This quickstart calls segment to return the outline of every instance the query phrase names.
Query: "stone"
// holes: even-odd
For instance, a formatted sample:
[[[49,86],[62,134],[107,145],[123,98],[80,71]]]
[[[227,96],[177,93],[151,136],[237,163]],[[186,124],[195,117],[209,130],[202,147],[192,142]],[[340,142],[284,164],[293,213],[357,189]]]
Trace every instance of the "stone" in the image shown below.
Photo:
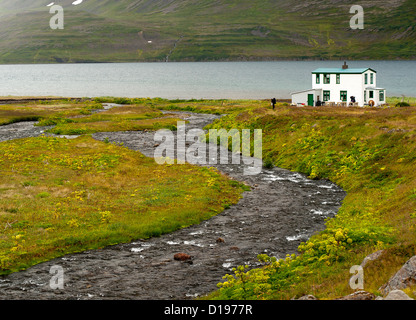
[[[360,266],[364,268],[368,263],[368,262],[376,260],[380,258],[384,252],[384,250],[379,250],[371,254],[364,258]]]
[[[386,295],[393,290],[397,290],[404,289],[408,287],[416,284],[416,256],[411,257],[397,273],[391,277],[389,281],[386,284],[379,288],[379,291]]]
[[[411,298],[410,298],[406,293],[401,290],[391,290],[388,295],[383,299],[385,300],[415,300]]]
[[[375,299],[375,295],[366,291],[360,290],[362,291],[358,291],[351,294],[338,299],[335,300],[373,300]]]
[[[181,261],[185,261],[191,259],[191,256],[187,254],[183,253],[178,253],[174,255],[174,260]]]
[[[315,296],[311,295],[305,295],[303,296],[296,300],[318,300]]]
[[[216,241],[216,243],[225,243],[225,240],[223,238],[219,237]]]

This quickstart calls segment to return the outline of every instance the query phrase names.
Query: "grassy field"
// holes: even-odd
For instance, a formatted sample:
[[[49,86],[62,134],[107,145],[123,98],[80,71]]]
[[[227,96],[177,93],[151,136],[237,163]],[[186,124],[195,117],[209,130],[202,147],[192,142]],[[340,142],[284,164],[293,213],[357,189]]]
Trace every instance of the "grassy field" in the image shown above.
[[[246,187],[238,182],[230,180],[215,170],[187,165],[159,165],[137,152],[129,150],[120,145],[96,141],[86,134],[76,139],[65,139],[47,136],[0,142],[0,254],[0,275],[24,269],[34,264],[69,253],[76,252],[163,234],[200,222],[211,217],[237,201]],[[176,119],[170,117],[167,122],[157,118],[162,114],[147,104],[148,100],[143,100],[141,105],[136,104],[119,107],[94,115],[90,112],[103,107],[100,102],[90,100],[75,103],[67,100],[0,106],[1,119],[3,124],[40,118],[40,124],[55,125],[67,133],[71,133],[65,125],[75,126],[70,130],[79,130],[83,127],[88,132],[115,130],[137,130],[136,124],[140,123],[140,128],[155,129],[161,127],[171,127]]]
[[[66,101],[20,106],[30,112],[30,108],[65,107],[67,114],[60,114],[57,120],[70,119],[73,126],[88,126],[102,122],[117,129],[125,129],[120,123],[148,120],[160,116],[159,110],[227,114],[207,128],[263,129],[263,159],[266,166],[276,166],[307,174],[312,179],[330,179],[348,192],[337,216],[326,221],[326,229],[300,245],[296,254],[279,261],[264,255],[258,256],[264,267],[247,271],[243,265],[236,269],[233,275],[227,275],[217,291],[207,297],[213,299],[288,299],[310,293],[321,299],[336,298],[354,292],[349,286],[351,266],[360,264],[365,256],[377,250],[385,249],[380,259],[369,263],[365,268],[365,290],[380,295],[379,289],[416,251],[416,174],[414,168],[416,160],[416,99],[405,98],[411,107],[394,107],[402,98],[389,98],[390,108],[331,108],[291,107],[286,103],[279,103],[274,111],[270,109],[269,101],[132,99],[107,97],[76,103]],[[158,166],[138,153],[116,145],[96,141],[85,135],[73,140],[42,137],[0,143],[0,226],[4,226],[0,250],[2,272],[7,273],[62,254],[161,234],[210,217],[239,199],[243,186],[227,179],[212,170],[188,166]],[[99,107],[104,102],[122,103],[126,106],[95,114],[87,113],[91,106]],[[41,122],[56,119],[56,112],[41,116]],[[4,106],[14,111],[19,106]],[[414,297],[412,289],[405,292]]]
[[[68,118],[72,117],[90,115],[93,110],[102,109],[102,105],[92,101],[88,101],[84,103],[68,100],[62,100],[42,101],[40,97],[39,99],[40,100],[22,104],[18,104],[0,105],[0,125],[4,125],[24,121],[36,121],[48,118]]]
[[[69,135],[86,134],[98,132],[125,131],[156,130],[163,128],[167,128],[172,130],[176,130],[176,124],[179,119],[171,118],[165,118],[161,112],[153,109],[146,105],[129,105],[121,108],[117,107],[102,112],[75,118],[73,117],[62,117],[58,116],[45,118],[37,124],[41,126],[46,125],[55,125],[52,129],[48,130],[49,133]]]
[[[46,132],[62,135],[75,135],[99,132],[118,131],[156,130],[162,128],[166,128],[175,130],[178,119],[165,117],[164,119],[163,113],[156,109],[144,99],[136,99],[136,105],[127,105],[122,108],[114,108],[103,111],[102,103],[91,99],[85,99],[85,101],[76,101],[68,99],[69,100],[34,101],[21,104],[12,104],[0,106],[0,125],[4,125],[24,121],[38,121],[37,126],[55,126]],[[110,101],[120,101],[126,104],[126,100],[108,99]],[[97,110],[102,111],[97,114]]]
[[[336,218],[326,220],[326,229],[299,246],[297,254],[278,261],[263,255],[258,257],[266,267],[249,271],[243,266],[236,269],[234,274],[226,276],[218,291],[210,298],[227,299],[288,299],[306,294],[312,294],[321,299],[337,298],[354,292],[349,286],[350,268],[360,263],[366,255],[380,249],[385,250],[380,259],[365,266],[365,290],[380,295],[379,288],[412,256],[416,254],[416,175],[414,166],[416,162],[416,107],[388,108],[299,108],[280,105],[275,111],[262,107],[231,114],[215,122],[210,128],[263,129],[263,158],[267,165],[281,167],[306,174],[312,179],[330,179],[348,192]],[[410,295],[415,295],[409,290]]]

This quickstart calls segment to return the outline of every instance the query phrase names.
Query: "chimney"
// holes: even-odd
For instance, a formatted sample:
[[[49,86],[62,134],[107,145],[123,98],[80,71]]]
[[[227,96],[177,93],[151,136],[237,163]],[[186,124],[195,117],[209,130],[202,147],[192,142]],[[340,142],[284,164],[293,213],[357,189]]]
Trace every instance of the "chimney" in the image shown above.
[[[344,66],[343,64],[342,69],[345,69],[343,70],[348,69],[348,64],[347,66],[346,61],[344,61]]]

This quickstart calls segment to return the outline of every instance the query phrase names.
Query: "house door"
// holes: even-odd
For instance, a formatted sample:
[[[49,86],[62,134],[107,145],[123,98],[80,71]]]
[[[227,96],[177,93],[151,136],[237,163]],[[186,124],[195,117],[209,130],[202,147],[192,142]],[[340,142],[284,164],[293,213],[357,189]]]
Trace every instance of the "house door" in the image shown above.
[[[308,94],[308,106],[314,106],[314,95],[312,94]]]

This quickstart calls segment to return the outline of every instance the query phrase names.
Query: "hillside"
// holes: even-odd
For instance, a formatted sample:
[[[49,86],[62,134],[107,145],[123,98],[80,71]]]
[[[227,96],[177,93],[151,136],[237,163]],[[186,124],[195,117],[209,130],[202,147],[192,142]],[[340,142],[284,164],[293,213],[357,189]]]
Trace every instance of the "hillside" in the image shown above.
[[[214,0],[86,0],[76,6],[72,5],[73,0],[56,1],[65,8],[65,30],[51,30],[49,26],[51,15],[47,6],[51,0],[0,0],[0,63],[102,62],[150,61],[270,60],[293,59],[414,59],[416,46],[416,2],[412,0],[370,0],[358,2],[351,0],[311,0],[303,1],[287,0]],[[348,24],[352,15],[348,12],[353,4],[361,4],[365,11],[365,30],[351,30]]]

